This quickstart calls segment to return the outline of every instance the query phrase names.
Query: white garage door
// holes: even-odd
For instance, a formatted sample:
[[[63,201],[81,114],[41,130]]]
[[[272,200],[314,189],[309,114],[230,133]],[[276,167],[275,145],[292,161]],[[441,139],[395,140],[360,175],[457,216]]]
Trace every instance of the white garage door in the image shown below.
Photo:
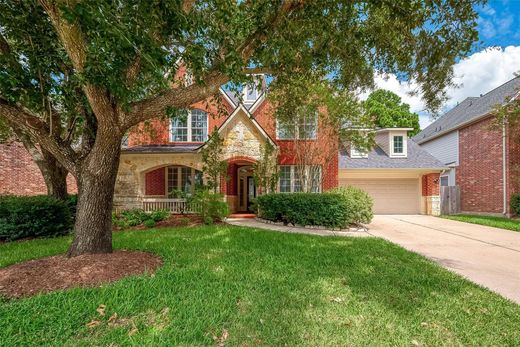
[[[339,183],[343,186],[351,185],[365,190],[374,200],[374,213],[379,214],[416,214],[420,213],[420,202],[419,179],[342,179]]]

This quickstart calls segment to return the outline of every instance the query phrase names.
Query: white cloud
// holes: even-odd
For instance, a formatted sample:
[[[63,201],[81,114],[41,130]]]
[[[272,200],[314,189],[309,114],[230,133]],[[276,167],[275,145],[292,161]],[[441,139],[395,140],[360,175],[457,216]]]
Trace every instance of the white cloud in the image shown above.
[[[514,77],[516,73],[520,72],[520,46],[509,46],[504,49],[499,48],[487,49],[473,54],[467,58],[458,62],[454,67],[454,82],[458,87],[448,89],[447,93],[450,99],[444,104],[446,111],[469,96],[478,96],[486,93],[506,82]],[[390,75],[385,78],[381,76],[376,77],[376,84],[378,88],[390,90],[400,96],[403,101],[411,105],[411,110],[420,114],[421,127],[423,128],[431,122],[428,115],[422,112],[425,108],[424,102],[419,95],[413,96],[408,95],[412,92],[417,90],[417,84],[412,81],[412,83],[400,82],[395,75]],[[363,94],[360,98],[366,98],[367,94]]]

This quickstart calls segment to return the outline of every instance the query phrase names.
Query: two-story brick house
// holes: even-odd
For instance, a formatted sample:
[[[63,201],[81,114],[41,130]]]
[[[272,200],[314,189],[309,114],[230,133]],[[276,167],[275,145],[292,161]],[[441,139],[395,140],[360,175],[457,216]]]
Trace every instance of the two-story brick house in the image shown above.
[[[518,141],[518,129],[511,129],[505,124],[497,124],[496,117],[493,111],[497,105],[504,104],[518,96],[520,85],[520,77],[517,77],[479,97],[468,97],[438,119],[414,137],[415,141],[425,150],[437,158],[445,165],[450,168],[441,174],[441,185],[448,186],[460,186],[460,207],[462,212],[494,214],[510,214],[510,203],[511,195],[519,193],[520,148]]]
[[[309,190],[316,192],[325,191],[338,186],[354,185],[368,191],[375,199],[375,213],[433,213],[437,212],[439,172],[447,168],[407,137],[407,129],[380,129],[376,131],[376,147],[368,153],[360,153],[353,148],[349,150],[340,149],[337,138],[330,136],[329,130],[320,122],[319,117],[306,117],[303,124],[294,125],[296,130],[286,129],[276,121],[272,104],[265,97],[266,86],[260,76],[259,88],[243,88],[241,99],[235,93],[222,89],[220,91],[227,114],[219,114],[212,101],[193,104],[186,120],[155,120],[150,123],[146,132],[137,131],[130,134],[127,146],[122,152],[115,192],[115,207],[120,208],[173,206],[172,191],[181,190],[188,194],[192,193],[196,184],[203,181],[201,154],[200,150],[212,130],[217,129],[224,141],[224,158],[228,163],[228,180],[221,182],[220,190],[225,196],[233,212],[247,212],[252,198],[257,194],[253,178],[253,164],[260,158],[262,146],[269,142],[277,149],[277,162],[280,174],[278,192],[301,192],[301,164],[295,152],[298,141],[309,141],[325,152],[333,151],[334,155],[313,158],[314,162],[307,162],[305,172],[311,176]],[[299,140],[297,129],[305,129],[310,136]]]

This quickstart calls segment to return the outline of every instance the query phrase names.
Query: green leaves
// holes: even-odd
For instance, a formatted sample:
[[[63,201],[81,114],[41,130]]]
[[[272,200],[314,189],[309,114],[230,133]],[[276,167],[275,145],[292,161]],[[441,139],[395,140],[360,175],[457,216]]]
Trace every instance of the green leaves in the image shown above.
[[[408,136],[413,136],[420,131],[419,118],[418,114],[411,112],[408,104],[402,102],[400,97],[391,91],[381,89],[372,92],[364,103],[364,106],[369,117],[375,120],[375,125],[381,128],[401,127],[406,128],[412,128],[415,130],[409,132]]]

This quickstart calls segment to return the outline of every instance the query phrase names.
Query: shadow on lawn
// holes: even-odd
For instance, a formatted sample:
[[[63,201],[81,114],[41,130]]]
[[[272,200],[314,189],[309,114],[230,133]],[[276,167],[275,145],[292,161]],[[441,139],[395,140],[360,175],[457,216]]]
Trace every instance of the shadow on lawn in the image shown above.
[[[0,315],[6,318],[0,321],[0,342],[3,337],[6,343],[28,345],[49,338],[56,344],[135,345],[209,345],[229,331],[228,345],[360,345],[365,343],[401,345],[420,337],[427,344],[475,344],[479,337],[482,344],[514,341],[519,310],[500,298],[480,289],[457,276],[441,269],[429,261],[380,239],[327,237],[289,234],[222,225],[211,227],[200,227],[116,233],[114,237],[115,247],[153,252],[162,257],[165,265],[152,277],[133,277],[96,289],[77,289],[0,304]],[[131,325],[112,327],[105,321],[115,313]],[[106,315],[100,318],[96,311],[99,304],[106,305]],[[87,328],[86,324],[93,319],[103,321],[97,328]],[[517,313],[516,319],[502,319]],[[139,332],[129,336],[134,327]],[[430,326],[422,327],[424,321]]]
[[[178,297],[180,305],[191,314],[203,316],[209,311],[220,310],[208,323],[217,331],[227,324],[234,326],[234,330],[243,331],[243,340],[258,333],[258,340],[268,330],[282,339],[269,343],[293,343],[301,341],[303,327],[316,325],[318,321],[339,328],[335,319],[343,320],[347,325],[352,317],[382,310],[389,317],[413,321],[416,314],[422,315],[424,306],[430,306],[441,298],[461,296],[470,284],[447,272],[441,271],[429,261],[380,239],[358,239],[306,236],[254,230],[236,227],[221,227],[210,234],[198,228],[163,235],[160,239],[149,238],[143,242],[143,249],[155,248],[171,264],[158,272],[156,276],[168,278],[171,285],[162,290]],[[189,329],[188,325],[181,324],[178,328]],[[188,314],[182,318],[194,322]],[[201,301],[194,304],[193,297]],[[184,315],[180,309],[176,314]]]

